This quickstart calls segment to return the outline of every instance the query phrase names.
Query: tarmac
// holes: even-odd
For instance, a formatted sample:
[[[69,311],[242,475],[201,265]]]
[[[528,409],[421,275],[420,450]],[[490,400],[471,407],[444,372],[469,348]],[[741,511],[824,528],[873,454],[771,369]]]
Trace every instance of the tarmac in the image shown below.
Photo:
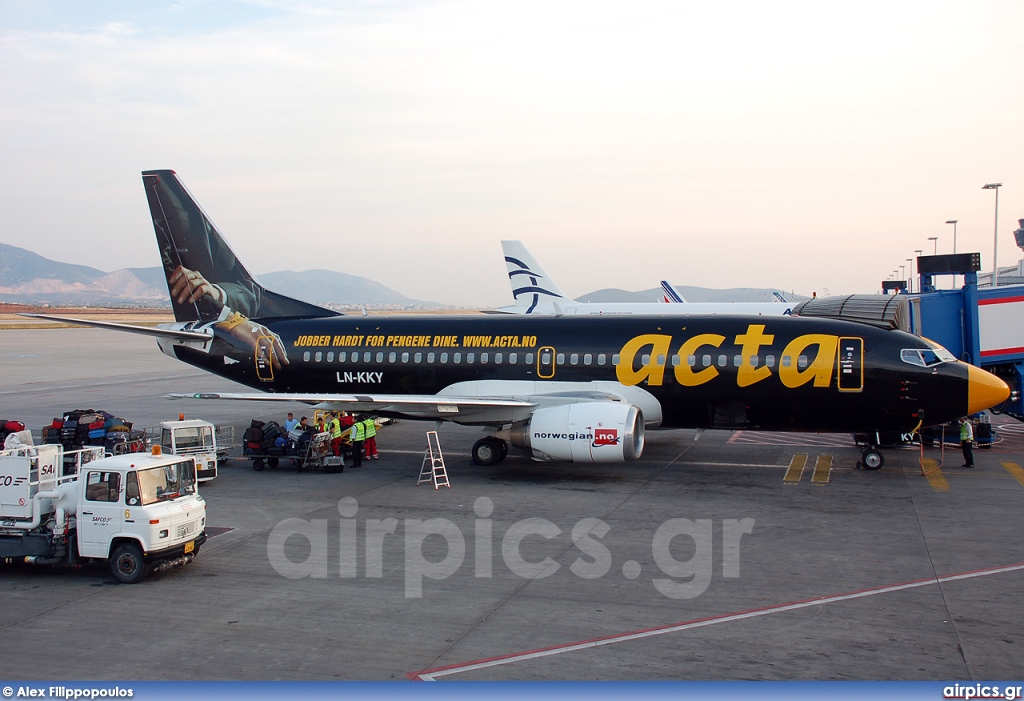
[[[468,452],[481,430],[447,424],[438,429],[451,489],[416,484],[431,423],[404,421],[385,427],[378,436],[381,458],[337,474],[296,470],[288,461],[260,473],[236,456],[201,491],[208,502],[210,539],[194,563],[132,585],[116,584],[104,564],[71,570],[0,564],[2,649],[0,677],[51,680],[57,668],[64,679],[231,680],[966,680],[1020,678],[1024,665],[1024,609],[1018,599],[1024,580],[1024,424],[996,415],[997,443],[975,451],[976,469],[962,469],[959,449],[887,448],[884,468],[875,472],[853,469],[860,453],[847,435],[650,431],[641,461],[599,466],[535,462],[514,451],[498,467],[473,466]],[[230,390],[238,386],[163,356],[149,338],[90,329],[0,330],[0,413],[35,430],[74,407],[105,409],[142,427],[184,414],[244,429],[252,418],[283,420],[286,413],[312,414],[303,404],[163,400],[168,392]]]

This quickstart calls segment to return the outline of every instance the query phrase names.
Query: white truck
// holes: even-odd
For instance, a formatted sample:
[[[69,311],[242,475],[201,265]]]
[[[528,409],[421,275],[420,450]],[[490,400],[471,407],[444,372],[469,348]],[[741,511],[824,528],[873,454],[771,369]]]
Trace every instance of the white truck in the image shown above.
[[[212,423],[198,419],[186,420],[182,418],[176,421],[161,421],[159,442],[163,452],[181,456],[189,456],[195,459],[198,482],[204,482],[216,478],[218,471],[218,452],[217,429]]]
[[[158,447],[151,453],[132,453],[103,458],[102,446],[65,453],[60,445],[44,445],[0,451],[0,562],[20,561],[42,565],[78,565],[93,559],[108,560],[113,577],[124,583],[138,583],[150,571],[161,571],[190,563],[206,540],[206,503],[197,491],[195,463],[190,456],[162,455]]]

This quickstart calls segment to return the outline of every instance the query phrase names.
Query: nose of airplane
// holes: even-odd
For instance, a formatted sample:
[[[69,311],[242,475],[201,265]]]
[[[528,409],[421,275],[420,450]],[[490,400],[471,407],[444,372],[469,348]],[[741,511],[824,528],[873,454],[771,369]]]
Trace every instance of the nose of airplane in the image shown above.
[[[1009,398],[1010,390],[1007,384],[997,376],[972,365],[968,365],[969,370],[968,405],[968,414],[973,414],[997,405]]]

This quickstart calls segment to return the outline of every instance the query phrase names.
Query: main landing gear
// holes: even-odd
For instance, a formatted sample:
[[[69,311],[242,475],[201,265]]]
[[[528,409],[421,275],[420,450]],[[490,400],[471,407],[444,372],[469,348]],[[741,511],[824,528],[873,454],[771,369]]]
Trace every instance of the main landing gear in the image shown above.
[[[477,441],[472,448],[472,458],[475,463],[482,466],[490,466],[501,462],[507,457],[508,451],[508,445],[506,441],[492,436],[489,436]]]

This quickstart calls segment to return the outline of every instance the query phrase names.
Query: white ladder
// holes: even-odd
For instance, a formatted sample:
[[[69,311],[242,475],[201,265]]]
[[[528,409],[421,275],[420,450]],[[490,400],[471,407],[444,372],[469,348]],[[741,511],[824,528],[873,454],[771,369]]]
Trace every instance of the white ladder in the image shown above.
[[[432,482],[436,491],[440,485],[450,487],[442,452],[440,448],[437,431],[428,431],[426,435],[428,446],[424,454],[417,486],[425,482]]]

